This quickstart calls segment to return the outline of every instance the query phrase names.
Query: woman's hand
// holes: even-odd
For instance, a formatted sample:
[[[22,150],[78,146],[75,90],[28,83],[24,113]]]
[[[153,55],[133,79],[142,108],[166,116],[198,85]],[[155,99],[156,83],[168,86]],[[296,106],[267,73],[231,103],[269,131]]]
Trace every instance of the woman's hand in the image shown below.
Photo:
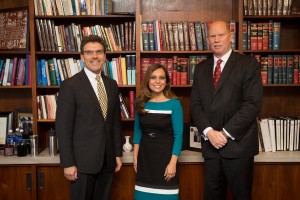
[[[178,156],[172,155],[171,161],[170,161],[165,170],[164,176],[166,181],[170,181],[171,179],[175,177],[176,173],[176,167]]]
[[[134,144],[133,157],[133,166],[136,173],[137,173],[137,160],[139,148],[139,144]]]

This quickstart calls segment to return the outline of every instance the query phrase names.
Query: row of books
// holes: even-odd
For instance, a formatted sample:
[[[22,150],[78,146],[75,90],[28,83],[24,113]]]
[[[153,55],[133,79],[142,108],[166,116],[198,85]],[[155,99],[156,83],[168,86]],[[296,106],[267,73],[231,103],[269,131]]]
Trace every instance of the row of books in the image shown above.
[[[209,50],[209,45],[206,40],[207,36],[207,28],[211,22],[191,21],[179,21],[165,22],[161,22],[161,20],[156,20],[152,21],[141,21],[142,35],[142,46],[144,51],[160,51],[164,50],[173,51],[180,51]],[[232,49],[236,50],[236,24],[234,20],[230,20],[230,31],[234,34],[234,38],[232,42]]]
[[[243,21],[243,30],[242,35],[243,39],[242,42],[243,50],[279,50],[280,48],[280,38],[281,22],[273,22],[273,20],[269,20],[269,22],[254,23],[249,21]]]
[[[54,51],[63,52],[67,51],[78,52],[80,51],[80,47],[81,41],[83,36],[90,35],[97,35],[101,37],[105,42],[107,51],[134,51],[136,48],[135,34],[136,34],[135,22],[130,21],[119,24],[114,25],[110,24],[109,26],[105,27],[101,25],[87,26],[83,26],[79,24],[72,23],[68,25],[55,25],[55,21],[50,19],[35,19],[40,49],[42,51]]]
[[[171,58],[141,58],[141,80],[143,80],[145,76],[148,67],[154,64],[160,64],[164,66],[167,70],[170,77],[171,83],[173,85],[185,85],[192,84],[193,82],[193,76],[196,65],[201,62],[207,59],[207,55],[200,55],[198,56],[191,56],[183,58],[182,56],[182,58],[175,56]]]
[[[0,86],[14,86],[31,85],[31,70],[30,59],[30,55],[26,54],[26,58],[16,58],[18,57],[11,58],[7,58],[4,60],[0,60]]]
[[[42,86],[58,86],[62,84],[60,83],[66,79],[71,77],[82,70],[84,66],[82,60],[77,59],[70,57],[71,58],[60,59],[54,58],[46,60],[47,59],[41,59],[37,60],[37,85]],[[127,55],[124,57],[112,58],[112,61],[107,60],[103,65],[103,73],[116,81],[118,85],[136,85],[136,60],[135,55]]]
[[[112,11],[112,0],[34,0],[35,15],[38,16],[51,15],[49,16],[66,15],[107,15],[111,13]]]
[[[54,94],[42,95],[38,95],[37,98],[37,109],[38,119],[54,119],[56,118],[56,114],[57,102],[58,93]]]
[[[136,83],[136,55],[127,55],[124,57],[112,58],[111,62],[107,60],[103,67],[104,74],[108,76],[116,81],[118,85],[135,85]]]
[[[37,85],[42,86],[50,86],[61,85],[61,82],[66,79],[71,77],[83,69],[84,65],[82,61],[73,58],[59,59],[54,58],[52,59],[41,59],[37,60]]]
[[[244,11],[244,15],[257,15],[261,16],[272,15],[289,15],[291,14],[292,0],[243,0]]]
[[[121,93],[119,95],[120,102],[121,114],[121,118],[132,118],[136,117],[134,115],[134,108],[135,96],[135,92],[133,91],[129,91],[129,110],[127,105]]]
[[[263,84],[300,84],[300,78],[299,67],[300,63],[299,60],[299,55],[295,54],[293,55],[266,55],[268,56],[255,55],[253,56],[257,59],[261,66],[261,72],[262,80]]]
[[[54,94],[40,95],[37,96],[37,109],[38,119],[48,119],[55,120],[56,118],[57,101],[58,93]],[[134,110],[135,92],[133,91],[129,91],[129,110],[128,108],[121,93],[119,94],[121,113],[121,118],[134,118]]]
[[[287,151],[298,151],[300,147],[299,141],[300,133],[300,117],[268,117],[266,118],[258,119],[257,121],[259,129],[259,138],[260,146],[261,150],[266,152]]]

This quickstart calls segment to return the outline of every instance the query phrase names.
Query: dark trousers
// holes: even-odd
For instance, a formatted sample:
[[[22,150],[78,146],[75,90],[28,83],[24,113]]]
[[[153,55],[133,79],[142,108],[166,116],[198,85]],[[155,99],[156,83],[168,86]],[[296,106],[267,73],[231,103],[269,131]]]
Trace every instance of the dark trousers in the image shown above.
[[[71,183],[71,200],[109,200],[110,198],[110,193],[113,175],[114,172],[107,169],[106,164],[107,163],[104,163],[102,169],[96,174],[90,174],[78,173],[78,177],[77,181]]]
[[[234,200],[251,200],[252,187],[253,179],[253,173],[254,157],[247,158],[229,159],[218,157],[220,158],[206,159],[204,164],[205,168],[205,181],[204,200],[226,200],[227,186],[228,184],[231,190]]]

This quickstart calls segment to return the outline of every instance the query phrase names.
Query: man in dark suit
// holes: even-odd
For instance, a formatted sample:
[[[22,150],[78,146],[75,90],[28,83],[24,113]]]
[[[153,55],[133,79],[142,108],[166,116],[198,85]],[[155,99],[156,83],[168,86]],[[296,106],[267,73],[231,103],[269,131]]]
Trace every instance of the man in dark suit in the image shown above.
[[[81,45],[81,59],[85,65],[82,71],[63,82],[60,88],[57,102],[56,125],[60,154],[60,163],[64,170],[64,176],[71,181],[71,199],[85,200],[96,199],[104,200],[109,199],[113,173],[119,171],[122,165],[121,159],[122,153],[120,107],[118,86],[116,82],[103,74],[101,70],[106,58],[106,53],[105,44],[101,38],[97,36],[88,36],[83,38]],[[104,94],[99,94],[98,87],[100,83],[104,84]],[[100,99],[104,97],[106,106],[100,106]],[[98,81],[96,79],[98,74]]]
[[[193,121],[198,129],[202,134],[202,152],[205,162],[205,181],[204,200],[219,200],[226,199],[227,183],[232,191],[233,199],[238,200],[250,200],[252,190],[253,174],[254,156],[258,154],[258,130],[256,119],[260,112],[262,105],[262,101],[263,91],[259,64],[255,59],[238,53],[234,53],[231,48],[231,42],[234,36],[230,32],[228,23],[221,21],[216,21],[209,25],[207,39],[214,56],[196,67],[193,82],[191,97],[191,112]],[[219,69],[215,70],[218,64]]]

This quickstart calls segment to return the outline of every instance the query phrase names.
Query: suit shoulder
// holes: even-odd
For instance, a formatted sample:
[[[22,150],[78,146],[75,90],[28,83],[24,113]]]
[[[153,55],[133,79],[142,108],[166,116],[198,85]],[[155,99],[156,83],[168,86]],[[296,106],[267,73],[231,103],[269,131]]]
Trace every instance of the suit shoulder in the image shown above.
[[[67,85],[73,85],[74,83],[78,83],[78,81],[82,75],[81,73],[83,72],[80,72],[76,74],[69,78],[64,80],[61,85],[61,87]]]

